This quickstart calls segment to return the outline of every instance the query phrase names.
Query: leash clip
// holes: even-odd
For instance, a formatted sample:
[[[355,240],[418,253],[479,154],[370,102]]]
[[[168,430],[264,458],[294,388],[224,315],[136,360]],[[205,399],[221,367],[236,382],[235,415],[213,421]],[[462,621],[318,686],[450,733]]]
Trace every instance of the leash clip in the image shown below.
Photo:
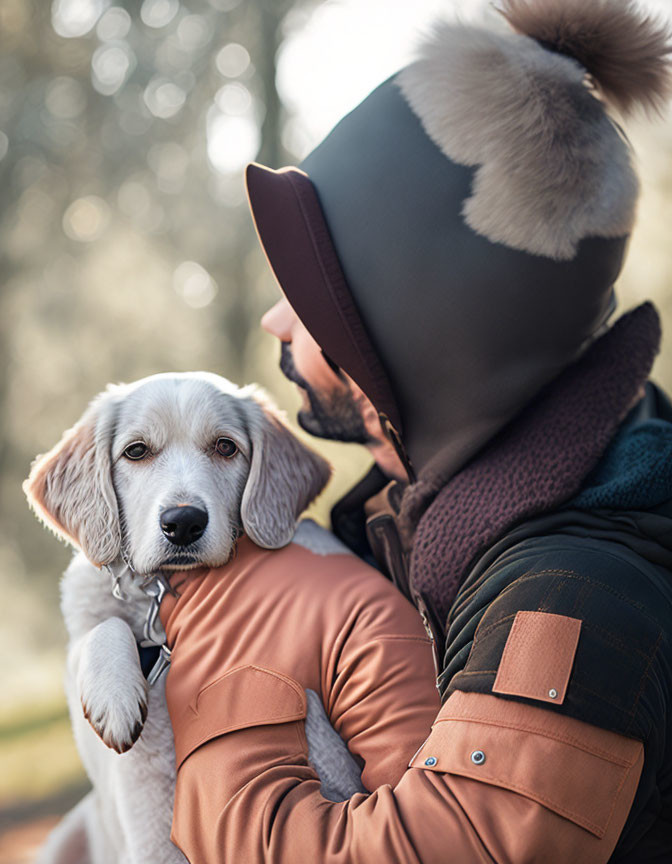
[[[147,576],[139,587],[150,600],[143,626],[143,639],[138,643],[142,648],[159,647],[159,656],[147,676],[149,686],[153,685],[161,676],[170,663],[171,651],[165,644],[165,633],[160,625],[159,612],[161,603],[166,593],[173,593],[167,579],[162,572]],[[112,595],[117,599],[124,602],[128,601],[129,597],[122,587],[122,577],[129,571],[134,575],[138,575],[124,559],[123,565],[120,569],[109,564],[102,565],[101,569],[110,576],[112,584]]]
[[[151,600],[143,626],[143,633],[144,639],[139,644],[143,647],[159,646],[159,655],[147,676],[147,682],[150,687],[156,683],[170,664],[171,656],[171,651],[165,643],[165,635],[159,621],[159,612],[161,603],[166,593],[172,593],[172,590],[165,576],[159,572],[147,582],[141,586],[142,590]]]
[[[162,600],[166,593],[170,593],[171,589],[164,575],[159,573],[148,583],[142,586],[143,591],[151,600],[145,620],[143,628],[143,633],[144,639],[140,644],[144,647],[160,644],[161,646],[165,641],[165,635],[162,630],[157,625],[160,607]]]
[[[164,642],[160,647],[160,653],[154,665],[147,676],[147,680],[149,687],[153,686],[170,664],[171,660],[171,651]]]

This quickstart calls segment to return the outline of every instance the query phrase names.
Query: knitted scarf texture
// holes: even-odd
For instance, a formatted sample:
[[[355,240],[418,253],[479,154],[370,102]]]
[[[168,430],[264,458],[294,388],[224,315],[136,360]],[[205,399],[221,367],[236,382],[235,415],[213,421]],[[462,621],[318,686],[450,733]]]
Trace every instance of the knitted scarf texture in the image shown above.
[[[464,468],[451,478],[439,491],[428,484],[409,487],[401,512],[414,510],[423,495],[431,500],[420,519],[415,533],[410,565],[410,579],[414,590],[426,597],[444,623],[460,586],[477,560],[496,541],[521,522],[558,508],[578,494],[587,476],[597,466],[623,420],[641,396],[660,344],[660,321],[654,306],[648,302],[622,317],[577,360],[554,380]]]

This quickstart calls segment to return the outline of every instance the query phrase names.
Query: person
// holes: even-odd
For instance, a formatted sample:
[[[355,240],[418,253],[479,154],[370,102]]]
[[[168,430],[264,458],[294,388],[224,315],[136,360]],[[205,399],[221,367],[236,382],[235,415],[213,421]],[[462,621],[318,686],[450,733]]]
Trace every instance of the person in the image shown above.
[[[244,629],[265,636],[236,652],[235,667],[289,680],[273,689],[273,710],[264,715],[219,707],[224,716],[201,715],[198,741],[184,748],[183,703],[209,686],[189,657],[191,606],[173,598],[161,615],[174,654],[165,689],[180,757],[172,837],[193,864],[235,861],[280,864],[398,862],[647,862],[672,860],[672,579],[672,404],[648,378],[660,339],[658,315],[648,302],[610,325],[616,281],[632,229],[638,190],[629,144],[610,111],[662,107],[670,92],[670,31],[627,0],[504,0],[502,11],[512,28],[443,23],[425,40],[417,60],[380,86],[337,126],[299,167],[276,171],[252,164],[246,171],[249,199],[262,245],[285,296],[263,321],[282,343],[281,366],[306,394],[298,420],[312,433],[367,444],[378,460],[375,469],[333,510],[334,531],[362,556],[375,555],[396,585],[414,599],[434,639],[442,704],[431,732],[398,783],[337,803],[323,799],[302,738],[300,656],[318,648],[289,626],[268,628],[262,612],[245,621]],[[217,627],[244,637],[243,627],[225,612]],[[264,606],[294,590],[290,580],[275,585]],[[267,686],[257,677],[247,703],[263,702]],[[217,672],[229,675],[232,662],[220,652]]]

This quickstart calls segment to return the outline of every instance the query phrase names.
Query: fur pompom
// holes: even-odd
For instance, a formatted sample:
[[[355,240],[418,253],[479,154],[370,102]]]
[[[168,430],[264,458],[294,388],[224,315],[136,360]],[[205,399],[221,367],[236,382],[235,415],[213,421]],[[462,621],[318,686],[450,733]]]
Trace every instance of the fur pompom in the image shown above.
[[[512,248],[560,260],[572,260],[577,253],[579,242],[586,237],[624,238],[632,229],[639,186],[627,145],[601,103],[585,85],[586,71],[574,59],[544,49],[538,42],[524,35],[440,21],[419,48],[418,59],[399,73],[397,83],[429,136],[453,163],[476,167],[470,195],[462,204],[463,220],[479,235]]]
[[[672,70],[670,64],[672,52],[672,29],[656,17],[639,9],[631,0],[501,0],[499,10],[517,32],[529,36],[551,50],[572,57],[586,69],[604,99],[625,113],[640,105],[648,110],[661,111],[672,92]]]

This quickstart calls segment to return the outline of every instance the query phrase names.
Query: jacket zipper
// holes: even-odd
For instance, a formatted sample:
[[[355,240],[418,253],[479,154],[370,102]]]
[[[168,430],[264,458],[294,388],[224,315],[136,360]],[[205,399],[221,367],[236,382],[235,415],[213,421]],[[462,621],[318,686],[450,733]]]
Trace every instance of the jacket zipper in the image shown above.
[[[435,681],[437,689],[439,689],[438,678],[440,673],[439,670],[438,651],[435,636],[431,627],[425,605],[420,595],[416,594],[415,598],[417,607],[426,632],[431,641],[432,649],[432,654],[435,671]]]

